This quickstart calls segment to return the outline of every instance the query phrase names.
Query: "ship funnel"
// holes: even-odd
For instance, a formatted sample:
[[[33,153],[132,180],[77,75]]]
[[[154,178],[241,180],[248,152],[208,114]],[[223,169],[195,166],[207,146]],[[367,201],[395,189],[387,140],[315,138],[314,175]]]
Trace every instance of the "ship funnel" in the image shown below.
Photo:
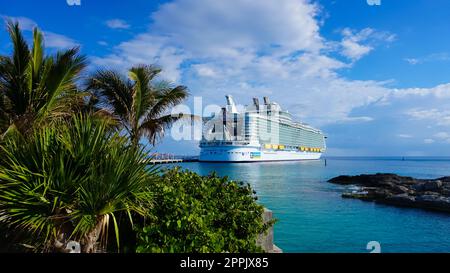
[[[257,111],[259,111],[259,99],[255,97],[253,99],[253,103],[255,106]]]
[[[267,97],[262,98],[264,99],[264,103],[265,105],[269,105],[270,103],[269,98]]]
[[[227,108],[228,108],[227,110],[232,113],[237,113],[237,109],[234,101],[232,96],[230,95],[226,95],[225,98],[226,96],[227,104]]]

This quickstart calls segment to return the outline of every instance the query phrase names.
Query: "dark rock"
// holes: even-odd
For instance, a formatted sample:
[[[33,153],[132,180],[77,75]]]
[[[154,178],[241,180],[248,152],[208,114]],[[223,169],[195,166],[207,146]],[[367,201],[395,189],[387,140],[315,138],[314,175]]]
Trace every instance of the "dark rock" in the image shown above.
[[[397,194],[410,193],[411,191],[408,187],[400,185],[395,185],[392,189],[393,192]]]
[[[386,189],[377,189],[373,191],[373,196],[372,194],[374,200],[384,199],[389,197],[395,194],[392,193],[392,192]]]
[[[436,179],[439,180],[445,184],[450,184],[450,176],[446,176],[448,177],[443,177]]]
[[[450,212],[450,198],[437,195],[430,195],[426,194],[428,195],[422,195],[417,197],[416,199],[418,204],[422,206],[427,208],[439,210],[446,211]]]
[[[339,176],[329,180],[328,182],[343,185],[355,185],[361,188],[357,191],[347,192],[341,195],[345,198],[352,198],[376,202],[393,205],[443,211],[450,212],[450,177],[442,177],[438,179],[417,179],[410,177],[406,177],[393,174],[379,174],[368,175],[366,174],[354,176],[346,176],[348,175]]]
[[[442,181],[438,180],[433,180],[435,181],[429,181],[425,183],[424,183],[423,187],[425,191],[438,191],[442,186]]]
[[[416,200],[416,198],[405,193],[403,194],[399,194],[388,197],[382,201],[384,201],[384,203],[387,203],[400,206],[409,206],[413,205]]]
[[[419,192],[424,191],[424,184],[426,183],[419,183],[411,186],[412,190],[417,191]]]
[[[441,191],[441,193],[443,196],[450,197],[450,188],[442,188]]]
[[[343,193],[342,196],[344,198],[350,198],[359,199],[363,199],[367,198],[367,195],[369,194],[362,192],[346,192],[348,193]]]
[[[416,184],[417,180],[413,178],[409,177],[405,177],[394,174],[384,174],[379,173],[372,175],[366,175],[366,174],[354,176],[343,175],[330,179],[328,182],[336,184],[347,185],[358,185],[370,187],[376,187],[382,185],[389,186],[387,187],[392,187],[397,184],[405,185],[409,185]]]

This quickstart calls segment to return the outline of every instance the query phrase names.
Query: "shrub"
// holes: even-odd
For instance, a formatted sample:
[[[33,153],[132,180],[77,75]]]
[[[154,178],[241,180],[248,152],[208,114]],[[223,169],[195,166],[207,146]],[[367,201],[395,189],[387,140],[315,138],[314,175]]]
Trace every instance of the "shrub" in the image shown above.
[[[248,184],[237,183],[226,178],[220,178],[214,174],[204,177],[189,171],[181,171],[177,168],[164,172],[160,181],[156,183],[154,190],[154,198],[155,206],[151,209],[151,213],[154,217],[151,222],[137,230],[138,237],[137,252],[168,252],[172,253],[209,252],[262,252],[261,248],[256,245],[256,239],[258,235],[266,231],[273,222],[265,224],[262,219],[263,207],[256,202],[255,193]]]
[[[109,224],[117,238],[119,231],[117,216],[124,214],[131,220],[133,215],[146,216],[152,204],[151,189],[152,181],[160,178],[146,164],[145,160],[147,156],[143,151],[130,146],[128,141],[117,133],[108,131],[106,122],[95,120],[89,117],[76,116],[71,124],[62,123],[58,126],[39,129],[29,138],[9,138],[0,145],[3,154],[0,160],[0,219],[1,227],[24,232],[29,235],[30,242],[36,251],[64,251],[69,240],[80,241],[82,252],[93,252],[105,247]]]

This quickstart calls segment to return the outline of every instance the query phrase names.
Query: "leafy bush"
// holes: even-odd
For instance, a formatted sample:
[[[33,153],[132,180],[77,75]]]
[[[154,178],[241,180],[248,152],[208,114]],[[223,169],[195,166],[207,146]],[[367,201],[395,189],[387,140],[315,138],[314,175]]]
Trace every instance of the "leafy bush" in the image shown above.
[[[146,225],[138,229],[138,239],[137,252],[168,252],[172,253],[207,252],[259,252],[263,250],[255,244],[257,236],[268,229],[272,222],[264,224],[262,217],[264,207],[256,203],[255,193],[248,184],[238,183],[219,177],[214,174],[204,177],[192,172],[176,169],[165,171],[160,181],[156,183],[154,190],[155,206],[150,210],[154,218]]]
[[[115,133],[109,131],[105,122],[94,120],[90,117],[76,116],[71,124],[62,123],[58,126],[39,129],[30,138],[9,138],[0,145],[3,154],[0,160],[0,223],[12,230],[27,232],[36,251],[64,251],[69,240],[80,241],[82,252],[92,252],[105,247],[109,223],[117,238],[119,231],[117,216],[124,214],[131,220],[133,214],[146,217],[152,204],[151,187],[153,180],[160,178],[147,166],[145,160],[147,156],[142,150],[131,147],[128,140]]]

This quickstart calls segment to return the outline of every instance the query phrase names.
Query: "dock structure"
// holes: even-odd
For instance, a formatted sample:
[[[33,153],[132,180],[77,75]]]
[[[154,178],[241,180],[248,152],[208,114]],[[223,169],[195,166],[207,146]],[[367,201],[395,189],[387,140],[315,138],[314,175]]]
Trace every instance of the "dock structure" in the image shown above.
[[[152,158],[148,160],[148,164],[153,164],[151,165],[160,164],[167,164],[176,163],[189,162],[193,162],[198,161],[197,157],[182,156],[178,156],[171,154],[165,154],[155,153]]]
[[[183,162],[183,159],[153,159],[149,161],[149,163],[154,165],[157,164],[164,164],[175,163],[179,163]]]

